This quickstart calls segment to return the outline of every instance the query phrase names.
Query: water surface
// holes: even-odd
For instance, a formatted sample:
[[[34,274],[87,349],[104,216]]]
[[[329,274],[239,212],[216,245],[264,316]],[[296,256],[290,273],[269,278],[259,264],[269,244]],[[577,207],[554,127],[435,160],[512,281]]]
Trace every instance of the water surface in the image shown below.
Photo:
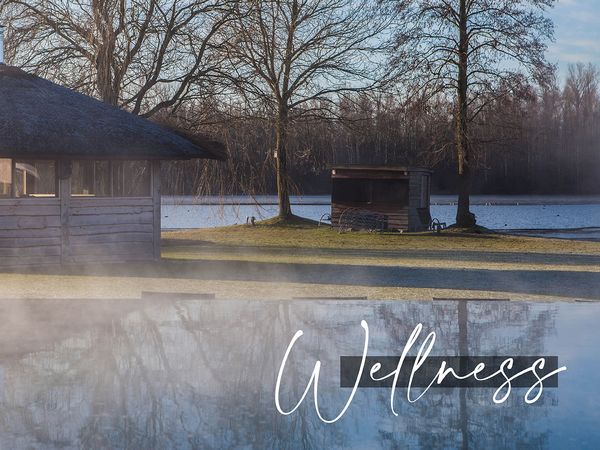
[[[524,233],[567,238],[600,239],[600,197],[548,196],[473,196],[472,201],[472,211],[476,216],[479,224],[491,229],[503,231],[511,231],[518,230]],[[259,220],[274,217],[277,213],[276,196],[261,196],[253,198],[244,196],[220,197],[164,197],[163,202],[163,212],[162,225],[164,229],[205,228],[246,223],[247,218],[254,216]],[[295,214],[317,221],[331,213],[330,196],[305,196],[292,198],[292,209]],[[432,196],[431,216],[449,224],[454,223],[456,212],[456,196]]]
[[[332,300],[314,301],[228,301],[224,300],[146,301],[135,299],[128,301],[3,301],[0,307],[4,322],[0,335],[0,448],[21,449],[29,448],[230,449],[304,449],[477,448],[597,449],[600,441],[600,358],[598,354],[600,304],[584,303],[468,302],[460,305],[455,301],[396,302]],[[278,369],[288,343],[297,330],[305,331],[291,355],[282,386],[282,403],[289,408],[299,399],[317,359],[322,363],[318,394],[323,413],[330,417],[337,414],[350,392],[339,387],[339,356],[360,355],[364,341],[360,320],[367,321],[371,334],[369,355],[399,355],[413,327],[421,321],[426,332],[436,331],[437,339],[432,355],[556,355],[569,370],[559,375],[559,387],[545,390],[541,400],[530,406],[523,401],[524,389],[517,389],[504,405],[492,403],[493,388],[435,389],[413,405],[406,400],[406,389],[398,389],[396,401],[397,417],[390,412],[388,389],[360,389],[344,418],[328,426],[317,419],[312,398],[305,401],[293,415],[281,416],[274,406],[274,390]]]

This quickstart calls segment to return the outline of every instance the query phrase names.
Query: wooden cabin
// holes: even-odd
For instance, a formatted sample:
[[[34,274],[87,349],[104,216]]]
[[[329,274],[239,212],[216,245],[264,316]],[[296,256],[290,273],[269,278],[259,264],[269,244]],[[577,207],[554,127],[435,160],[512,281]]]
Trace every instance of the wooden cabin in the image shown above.
[[[160,165],[163,160],[185,160],[197,158],[224,159],[222,146],[210,141],[192,141],[173,131],[154,123],[10,66],[0,64],[0,267],[25,265],[70,264],[93,262],[148,260],[160,258],[161,205]]]
[[[344,228],[369,229],[404,231],[421,231],[429,229],[431,219],[430,212],[430,180],[432,172],[428,169],[387,166],[338,166],[331,169],[332,185],[332,208],[331,213],[332,225]]]

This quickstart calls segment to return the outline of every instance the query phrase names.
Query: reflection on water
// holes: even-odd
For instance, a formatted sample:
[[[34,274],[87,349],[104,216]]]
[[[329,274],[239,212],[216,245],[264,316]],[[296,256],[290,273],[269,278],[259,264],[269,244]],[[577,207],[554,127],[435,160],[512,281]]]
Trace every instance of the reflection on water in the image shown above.
[[[593,304],[551,304],[516,302],[459,302],[261,301],[210,301],[144,302],[138,300],[115,303],[52,302],[34,305],[30,302],[3,302],[4,329],[0,333],[0,448],[114,448],[155,449],[162,448],[235,449],[544,448],[596,448],[600,438],[600,414],[596,405],[600,392],[600,359],[597,352],[600,336],[596,323],[600,307]],[[320,405],[328,418],[337,415],[350,392],[339,388],[339,356],[361,354],[364,336],[359,321],[367,320],[371,333],[369,355],[399,355],[413,327],[421,321],[425,330],[438,333],[433,355],[556,355],[569,371],[559,374],[559,388],[545,390],[541,400],[530,407],[523,402],[524,389],[515,390],[506,404],[496,405],[491,400],[493,389],[435,389],[413,404],[407,403],[405,389],[398,389],[396,401],[397,418],[390,412],[388,389],[360,389],[347,413],[339,422],[327,426],[317,419],[312,400],[307,400],[294,414],[284,417],[275,412],[274,387],[281,358],[292,336],[300,328],[305,333],[292,353],[283,385],[282,402],[290,407],[300,398],[317,358],[323,363],[319,385]]]

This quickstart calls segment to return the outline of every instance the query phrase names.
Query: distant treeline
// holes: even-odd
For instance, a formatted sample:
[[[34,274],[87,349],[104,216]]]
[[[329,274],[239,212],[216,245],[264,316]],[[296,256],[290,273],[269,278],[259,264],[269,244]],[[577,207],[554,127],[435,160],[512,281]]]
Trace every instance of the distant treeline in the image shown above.
[[[579,64],[571,66],[564,82],[543,87],[532,86],[518,96],[505,96],[499,100],[492,101],[476,122],[473,132],[475,175],[473,179],[473,193],[490,194],[600,194],[600,115],[599,72],[595,66]],[[329,168],[338,164],[372,164],[425,166],[435,169],[433,192],[452,193],[455,180],[453,104],[443,98],[401,100],[396,96],[370,93],[347,97],[338,104],[335,117],[314,116],[295,121],[289,136],[289,168],[296,192],[305,194],[328,193],[330,188]],[[200,130],[218,135],[227,146],[230,158],[227,163],[187,162],[166,164],[163,170],[168,193],[177,194],[208,193],[273,193],[276,187],[274,173],[271,168],[274,143],[273,125],[258,115],[246,116],[229,104],[227,108],[203,105],[184,112],[188,117],[202,110],[203,122],[213,124]]]
[[[573,66],[560,82],[544,55],[553,35],[553,24],[547,13],[556,0],[404,0],[270,0],[114,0],[90,1],[1,0],[0,23],[5,23],[6,62],[141,116],[175,126],[187,135],[208,134],[225,142],[230,157],[226,163],[202,162],[164,163],[166,193],[278,193],[280,218],[290,217],[289,193],[328,193],[330,166],[338,164],[377,164],[426,166],[435,169],[434,186],[435,192],[460,192],[458,215],[461,226],[472,226],[468,199],[470,193],[600,193],[600,111],[598,68],[582,64]]]

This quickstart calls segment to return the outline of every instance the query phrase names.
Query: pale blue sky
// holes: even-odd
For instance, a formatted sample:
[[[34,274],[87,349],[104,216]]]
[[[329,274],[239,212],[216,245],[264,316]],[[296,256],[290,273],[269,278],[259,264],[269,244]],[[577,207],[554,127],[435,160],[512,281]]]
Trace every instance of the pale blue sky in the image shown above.
[[[600,66],[600,0],[558,0],[556,6],[550,11],[549,15],[555,22],[555,42],[550,44],[547,54],[547,59],[551,62],[558,64],[561,78],[563,78],[569,63],[582,62],[591,62]]]

